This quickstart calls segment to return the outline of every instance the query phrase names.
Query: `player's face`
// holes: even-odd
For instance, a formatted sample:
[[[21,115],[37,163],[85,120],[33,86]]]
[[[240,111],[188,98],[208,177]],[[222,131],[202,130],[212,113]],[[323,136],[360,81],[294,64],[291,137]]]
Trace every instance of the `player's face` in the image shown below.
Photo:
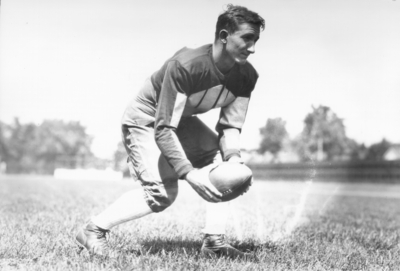
[[[249,55],[255,53],[255,45],[259,37],[260,33],[260,29],[257,25],[246,23],[244,23],[239,25],[237,30],[233,33],[229,34],[228,33],[226,46],[226,50],[229,56],[237,63],[242,65],[246,63]]]

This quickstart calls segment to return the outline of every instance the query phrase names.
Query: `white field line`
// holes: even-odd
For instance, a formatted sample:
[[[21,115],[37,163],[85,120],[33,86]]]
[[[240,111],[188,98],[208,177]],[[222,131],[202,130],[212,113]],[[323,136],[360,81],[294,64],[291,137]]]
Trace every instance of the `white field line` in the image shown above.
[[[290,235],[293,231],[300,223],[304,210],[305,204],[311,188],[314,179],[316,175],[315,164],[315,162],[311,159],[312,168],[310,169],[309,176],[309,181],[306,181],[306,186],[301,193],[300,202],[297,204],[295,213],[291,221],[287,224],[285,229],[284,236],[286,236]]]
[[[339,189],[339,186],[337,186],[325,201],[321,207],[319,211],[319,215],[320,215],[324,212],[326,207],[331,200],[337,193]]]
[[[292,219],[286,226],[285,231],[285,235],[288,235],[292,233],[292,232],[296,227],[298,225],[304,210],[305,203],[307,199],[308,194],[312,184],[312,181],[307,181],[306,184],[306,186],[301,193],[300,202],[297,204],[295,213]]]

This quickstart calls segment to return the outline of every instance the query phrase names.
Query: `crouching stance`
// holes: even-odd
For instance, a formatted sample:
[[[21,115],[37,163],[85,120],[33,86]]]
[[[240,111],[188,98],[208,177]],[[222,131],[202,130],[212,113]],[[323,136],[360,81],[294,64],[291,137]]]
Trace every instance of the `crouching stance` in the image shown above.
[[[178,179],[185,179],[197,193],[208,202],[202,252],[207,255],[224,256],[235,258],[244,258],[248,255],[230,246],[224,239],[228,211],[226,202],[221,202],[221,194],[210,182],[206,173],[221,160],[236,163],[241,163],[240,154],[239,136],[245,120],[251,93],[255,86],[258,76],[257,72],[247,60],[248,56],[255,52],[255,45],[264,26],[264,21],[258,14],[240,6],[228,5],[227,10],[218,17],[214,43],[194,49],[183,48],[175,53],[164,65],[147,80],[137,95],[129,104],[123,116],[122,123],[123,142],[128,154],[128,163],[132,176],[141,182],[143,191],[133,190],[126,193],[100,214],[92,218],[78,234],[76,238],[80,244],[95,254],[109,254],[109,249],[106,239],[106,234],[113,226],[156,212],[162,212],[175,201],[178,193]],[[217,135],[195,116],[220,107],[220,114],[216,127]]]

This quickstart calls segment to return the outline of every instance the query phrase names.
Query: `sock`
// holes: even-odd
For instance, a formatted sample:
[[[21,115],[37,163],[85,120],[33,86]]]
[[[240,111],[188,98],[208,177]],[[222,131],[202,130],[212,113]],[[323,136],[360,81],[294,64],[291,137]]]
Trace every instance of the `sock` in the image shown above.
[[[206,223],[204,229],[201,231],[206,234],[225,234],[225,231],[228,218],[229,214],[229,202],[212,203],[208,202],[206,204]]]
[[[128,221],[140,218],[153,212],[147,204],[144,199],[142,190],[138,189],[129,191],[124,194],[102,212],[96,216],[92,218],[92,222],[97,226],[104,229],[108,230],[113,227]]]

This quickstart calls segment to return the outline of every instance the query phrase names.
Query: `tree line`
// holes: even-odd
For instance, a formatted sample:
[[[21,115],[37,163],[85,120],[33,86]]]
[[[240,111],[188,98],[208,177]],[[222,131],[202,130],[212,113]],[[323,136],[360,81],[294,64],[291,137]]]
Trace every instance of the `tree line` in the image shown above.
[[[91,149],[93,137],[86,132],[86,128],[79,121],[45,120],[41,124],[27,123],[21,123],[17,117],[11,124],[0,122],[0,160],[1,166],[6,165],[6,173],[21,173],[52,174],[56,168],[97,168],[112,167],[116,170],[127,172],[126,160],[128,156],[121,142],[116,146],[116,150],[112,161],[96,158]],[[310,159],[318,161],[352,161],[359,160],[380,161],[384,159],[384,155],[392,143],[384,139],[380,142],[368,146],[360,144],[346,135],[346,129],[343,119],[339,118],[327,105],[326,106],[312,107],[312,111],[306,115],[302,132],[297,137],[290,138],[285,126],[286,122],[280,118],[268,119],[265,125],[260,130],[261,140],[257,152],[261,154],[270,153],[273,157],[272,162],[280,162],[279,154],[284,151],[296,153],[300,161],[310,161]]]
[[[286,150],[296,153],[300,161],[309,161],[310,159],[318,161],[358,161],[362,160],[375,161],[380,161],[384,160],[384,155],[392,143],[384,139],[380,142],[373,144],[368,147],[363,143],[360,144],[346,135],[346,129],[343,119],[338,117],[331,108],[322,105],[317,107],[312,107],[312,111],[306,115],[302,132],[294,138],[290,139],[285,126],[286,122],[280,118],[268,119],[264,127],[260,128],[261,141],[260,146],[257,151],[261,154],[270,153],[273,157],[272,162],[279,162],[279,153]]]
[[[87,134],[85,127],[76,121],[66,122],[59,120],[45,120],[40,124],[28,123],[22,124],[17,117],[11,124],[0,122],[0,162],[5,165],[7,173],[24,173],[53,174],[55,168],[61,167],[66,168],[71,168],[86,167],[96,162],[96,160],[91,150],[91,146],[93,137]]]

